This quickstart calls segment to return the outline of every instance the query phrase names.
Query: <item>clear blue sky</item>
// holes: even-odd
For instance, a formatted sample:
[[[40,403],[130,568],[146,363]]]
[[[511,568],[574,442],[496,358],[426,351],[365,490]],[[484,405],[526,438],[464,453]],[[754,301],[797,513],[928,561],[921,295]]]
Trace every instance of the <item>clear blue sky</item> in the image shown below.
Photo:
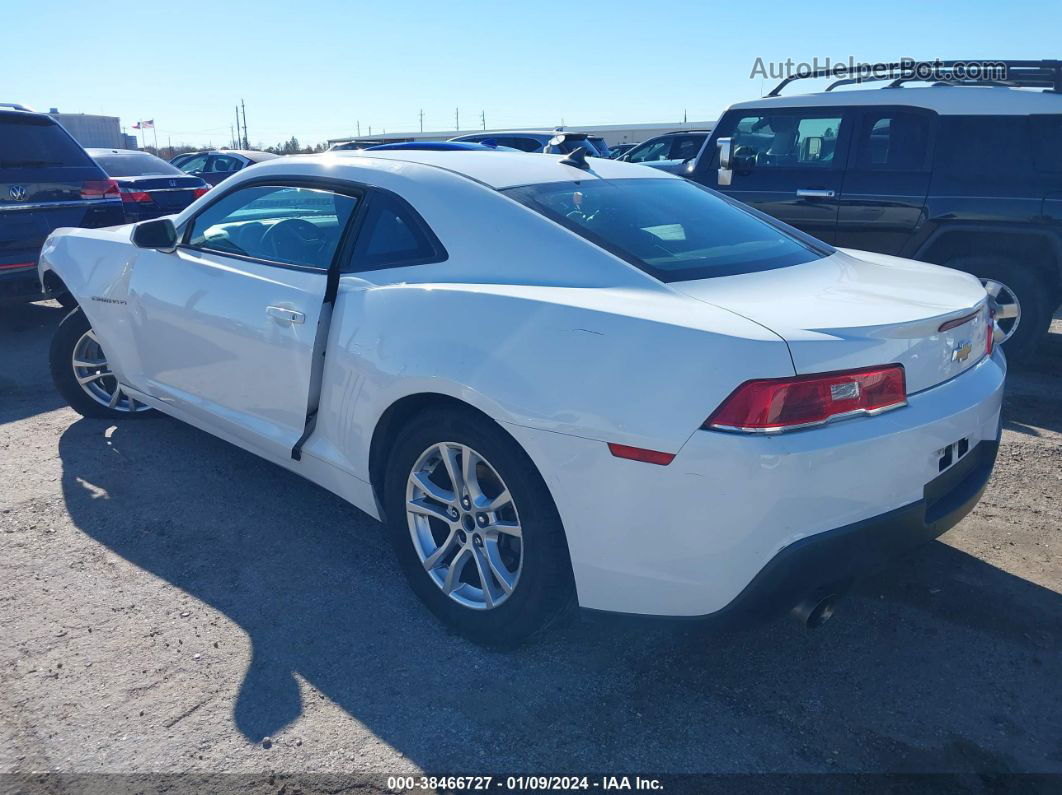
[[[715,119],[729,103],[761,95],[761,81],[748,78],[757,57],[770,61],[855,58],[859,60],[1061,57],[1062,3],[1056,0],[993,2],[751,2],[694,0],[579,2],[343,2],[339,0],[165,3],[141,0],[118,3],[3,0],[0,101],[21,101],[36,108],[118,115],[126,127],[138,119],[155,119],[160,143],[226,144],[237,101],[245,99],[251,143],[271,144],[294,135],[305,144],[353,133],[360,119],[362,133],[418,129],[418,112],[423,109],[425,130],[454,128],[454,108],[460,107],[462,128],[476,127],[484,110],[488,127],[671,121]]]

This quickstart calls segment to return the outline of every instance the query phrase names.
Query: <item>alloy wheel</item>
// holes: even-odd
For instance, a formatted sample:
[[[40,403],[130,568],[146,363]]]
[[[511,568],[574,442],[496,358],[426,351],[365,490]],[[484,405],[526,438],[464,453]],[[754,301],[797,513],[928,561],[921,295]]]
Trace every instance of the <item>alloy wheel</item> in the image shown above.
[[[75,377],[82,390],[92,399],[101,405],[118,412],[135,413],[149,410],[148,406],[135,400],[126,393],[109,367],[106,357],[93,330],[89,329],[78,340],[73,350],[71,363]]]
[[[429,576],[449,598],[466,607],[479,610],[493,609],[504,603],[517,588],[523,561],[522,531],[515,503],[506,485],[494,467],[481,455],[467,445],[454,442],[441,442],[431,446],[420,455],[408,476],[406,492],[406,509],[408,525],[415,551]]]
[[[1021,318],[1021,305],[1014,291],[998,280],[986,278],[981,278],[982,283],[992,302],[995,314],[995,321],[1004,335],[999,342],[1004,342],[1012,336],[1017,331]]]

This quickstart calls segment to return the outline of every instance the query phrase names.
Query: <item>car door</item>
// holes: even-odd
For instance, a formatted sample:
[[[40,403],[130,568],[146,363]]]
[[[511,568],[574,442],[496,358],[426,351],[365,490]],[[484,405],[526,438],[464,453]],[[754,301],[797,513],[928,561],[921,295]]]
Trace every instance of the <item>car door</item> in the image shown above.
[[[218,198],[183,225],[181,242],[173,253],[143,248],[133,266],[129,290],[130,335],[136,348],[134,387],[172,405],[195,423],[277,458],[287,458],[305,428],[317,332],[330,271],[348,234],[361,194],[315,183],[274,181],[241,185]]]
[[[853,137],[851,155],[844,176],[839,205],[836,240],[837,245],[890,254],[901,254],[922,221],[931,177],[931,144],[935,134],[936,114],[931,111],[909,108],[879,108],[854,111]]]
[[[798,109],[755,109],[728,112],[722,119],[714,139],[731,138],[732,165],[730,185],[718,183],[718,149],[701,158],[692,178],[827,242],[834,242],[850,125],[843,110],[835,108],[802,108]]]

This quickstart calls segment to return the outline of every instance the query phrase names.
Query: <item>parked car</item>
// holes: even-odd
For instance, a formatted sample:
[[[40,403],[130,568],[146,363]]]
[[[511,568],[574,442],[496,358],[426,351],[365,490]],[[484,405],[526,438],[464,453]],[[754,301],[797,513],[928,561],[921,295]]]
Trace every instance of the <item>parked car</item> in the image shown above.
[[[86,151],[119,188],[126,221],[132,222],[154,218],[179,212],[210,189],[210,185],[201,178],[187,175],[167,162],[149,153],[135,150],[90,148]]]
[[[196,152],[184,152],[186,153],[179,154],[171,158],[168,162],[172,165],[179,168],[181,164],[194,157],[195,157],[201,153]]]
[[[190,153],[189,157],[183,159],[179,164],[175,164],[182,172],[201,178],[211,185],[216,185],[249,165],[280,157],[274,153],[249,150],[212,150],[207,152]]]
[[[412,139],[363,138],[336,143],[329,147],[329,151],[355,151],[362,150],[378,146],[399,143],[407,143],[412,142]]]
[[[978,276],[995,299],[997,319],[1006,336],[1005,349],[1012,358],[1028,356],[1045,335],[1053,312],[1062,300],[1062,98],[1058,62],[1002,62],[1010,66],[1006,85],[964,82],[918,87],[908,79],[890,80],[891,89],[829,90],[855,81],[841,80],[823,92],[800,96],[781,96],[784,83],[764,98],[735,105],[724,114],[690,177],[832,244],[945,265]],[[721,169],[719,150],[722,144],[729,157]]]
[[[986,292],[976,279],[959,271],[873,254],[843,252],[678,176],[614,161],[517,153],[408,150],[284,157],[234,177],[178,215],[105,231],[59,230],[44,245],[41,276],[61,279],[82,304],[59,324],[51,349],[52,377],[70,405],[85,416],[119,419],[160,411],[228,440],[330,489],[372,516],[383,519],[411,588],[447,624],[481,642],[509,644],[542,630],[575,603],[590,610],[749,623],[794,607],[809,626],[823,622],[852,578],[945,531],[971,510],[985,488],[997,450],[1005,361],[996,351]]]
[[[638,145],[637,143],[624,143],[615,145],[609,147],[609,157],[612,159],[619,159],[631,149]]]
[[[107,177],[63,127],[48,115],[31,111],[19,104],[2,104],[0,108],[0,302],[36,301],[49,296],[68,301],[69,296],[54,291],[55,283],[45,282],[49,292],[43,293],[36,269],[39,251],[46,237],[57,227],[104,227],[123,223],[124,217],[117,187],[108,182]]]
[[[672,173],[681,173],[700,153],[710,134],[711,130],[690,130],[669,133],[652,138],[631,148],[619,158],[624,161],[653,167]]]
[[[493,142],[497,145],[512,148],[526,152],[562,154],[568,154],[578,146],[588,147],[588,155],[595,157],[609,157],[609,149],[603,138],[578,132],[569,132],[561,130],[552,131],[498,131],[478,133],[455,137],[451,141]],[[560,141],[554,142],[560,136]]]
[[[400,142],[381,144],[367,147],[362,151],[395,151],[408,150],[431,151],[482,151],[489,152],[508,151],[513,152],[520,151],[509,147],[499,146],[490,142],[486,143],[459,141],[423,141],[419,142]]]

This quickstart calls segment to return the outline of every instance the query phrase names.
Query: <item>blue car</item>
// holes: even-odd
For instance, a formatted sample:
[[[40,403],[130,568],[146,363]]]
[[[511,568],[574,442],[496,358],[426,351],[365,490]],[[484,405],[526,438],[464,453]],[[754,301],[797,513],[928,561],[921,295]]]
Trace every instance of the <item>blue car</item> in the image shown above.
[[[57,282],[50,286],[50,293],[42,293],[37,274],[37,261],[44,239],[58,227],[103,227],[122,224],[125,220],[119,189],[62,126],[48,115],[31,111],[20,105],[0,104],[0,303],[35,301],[49,296],[70,301]]]

